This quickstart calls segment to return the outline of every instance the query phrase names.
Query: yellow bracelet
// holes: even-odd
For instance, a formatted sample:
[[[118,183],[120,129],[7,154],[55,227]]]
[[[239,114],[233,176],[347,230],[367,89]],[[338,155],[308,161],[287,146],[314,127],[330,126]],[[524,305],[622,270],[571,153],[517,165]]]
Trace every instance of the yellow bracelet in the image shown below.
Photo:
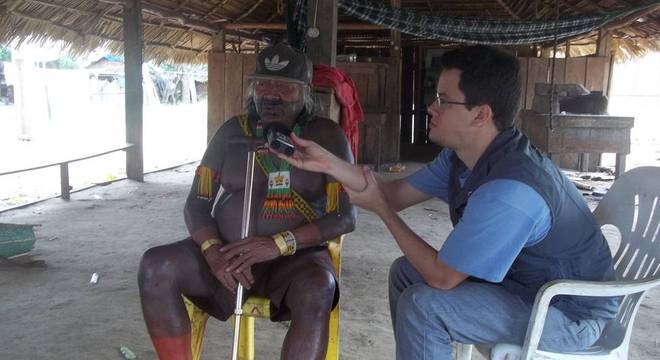
[[[287,251],[287,246],[286,242],[284,238],[281,234],[277,233],[279,234],[272,235],[272,238],[278,248],[280,252],[280,255],[286,255]]]
[[[280,233],[280,234],[284,239],[287,247],[287,251],[286,255],[291,256],[289,255],[294,255],[297,249],[297,242],[294,234],[290,231],[285,231]]]
[[[203,255],[210,247],[220,244],[222,243],[218,240],[220,239],[212,238],[204,241],[200,246],[200,248]]]

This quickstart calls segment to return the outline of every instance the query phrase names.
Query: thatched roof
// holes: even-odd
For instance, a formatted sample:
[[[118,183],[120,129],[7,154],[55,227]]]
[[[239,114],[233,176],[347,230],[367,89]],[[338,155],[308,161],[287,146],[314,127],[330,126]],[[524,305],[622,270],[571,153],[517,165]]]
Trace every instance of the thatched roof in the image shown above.
[[[227,41],[227,49],[235,51],[253,51],[256,43],[273,34],[282,32],[284,20],[284,0],[142,0],[146,60],[174,62],[205,63],[207,54],[212,48],[213,36],[224,29]],[[72,53],[84,53],[100,46],[106,46],[113,52],[122,53],[122,18],[123,0],[0,0],[0,43],[29,40],[34,41],[62,40],[70,45]],[[496,18],[537,19],[553,19],[559,10],[559,16],[612,11],[635,7],[650,2],[641,0],[478,0],[401,0],[402,7],[436,14]],[[615,45],[621,55],[638,56],[649,50],[660,50],[660,6],[609,26],[615,38]],[[343,49],[366,44],[389,47],[389,31],[358,23],[357,20],[342,16],[340,11],[340,30],[338,39]],[[595,33],[574,40],[576,45],[581,44],[587,46],[595,42]],[[404,36],[403,43],[414,43],[422,40]],[[584,51],[576,46],[571,51]]]

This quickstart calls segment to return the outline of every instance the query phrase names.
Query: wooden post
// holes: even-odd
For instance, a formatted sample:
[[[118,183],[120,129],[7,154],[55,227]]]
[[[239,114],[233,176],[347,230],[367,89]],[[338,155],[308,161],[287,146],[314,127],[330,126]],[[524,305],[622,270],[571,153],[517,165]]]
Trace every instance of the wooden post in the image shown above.
[[[207,143],[212,137],[225,120],[224,109],[224,74],[225,68],[224,64],[225,34],[224,30],[213,36],[213,46],[208,56],[208,77],[207,100]]]
[[[612,48],[612,36],[610,32],[609,32],[602,29],[598,31],[598,37],[596,51],[596,56],[605,56],[603,57],[611,56]]]
[[[400,141],[402,145],[413,144],[411,140],[413,136],[414,130],[412,126],[414,114],[413,110],[415,102],[415,94],[414,90],[415,78],[414,66],[415,50],[418,47],[406,47],[402,52],[402,69],[401,100]]]
[[[426,122],[427,116],[426,117],[427,112],[425,107],[424,92],[424,79],[423,75],[424,67],[424,49],[418,45],[415,49],[415,74],[414,103],[415,110],[413,115],[415,118],[415,125],[414,134],[415,144],[424,145],[427,141],[427,126]]]
[[[27,100],[30,94],[26,92],[27,84],[25,76],[25,60],[21,53],[20,57],[14,55],[15,59],[12,61],[16,64],[17,74],[17,82],[14,87],[15,92],[14,95],[15,106],[18,110],[18,114],[20,121],[20,133],[18,137],[21,140],[30,141],[32,136],[32,114],[29,112],[26,100]],[[35,70],[30,69],[32,73]]]
[[[311,61],[316,64],[323,64],[328,66],[335,67],[336,63],[337,35],[338,4],[337,0],[308,0],[307,5],[308,27],[316,26],[320,31],[319,37],[311,38],[307,37],[307,53]]]
[[[197,102],[193,98],[194,84],[194,80],[188,75],[183,75],[180,80],[182,87],[182,96],[181,103],[186,104],[191,104]]]
[[[597,42],[596,55],[599,56],[608,58],[608,71],[605,85],[603,89],[604,95],[608,96],[611,88],[612,76],[614,61],[613,36],[611,32],[601,29],[598,33],[598,38]]]
[[[619,178],[626,170],[626,154],[624,153],[617,153],[616,155],[615,168],[615,178]]]
[[[70,198],[70,189],[69,176],[68,163],[65,162],[60,164],[61,187],[61,198],[65,200],[69,200]]]
[[[143,161],[143,90],[142,83],[143,45],[142,8],[140,0],[127,0],[123,8],[124,67],[125,75],[125,106],[126,142],[135,145],[126,151],[126,170],[128,178],[134,180],[142,182],[144,178]]]
[[[387,85],[388,101],[389,104],[388,119],[384,129],[384,142],[392,145],[385,147],[389,150],[384,156],[384,162],[394,162],[399,160],[400,156],[400,142],[401,124],[400,120],[401,108],[401,66],[402,62],[401,35],[400,31],[391,30],[392,44],[390,51],[389,70]],[[401,7],[401,0],[390,0],[391,7]]]

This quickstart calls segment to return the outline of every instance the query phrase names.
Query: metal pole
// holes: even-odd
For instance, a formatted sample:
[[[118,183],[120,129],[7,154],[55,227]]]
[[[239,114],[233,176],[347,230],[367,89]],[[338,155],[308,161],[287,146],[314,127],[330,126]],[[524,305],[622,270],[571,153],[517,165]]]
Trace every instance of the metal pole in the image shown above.
[[[252,199],[252,192],[254,176],[255,162],[255,151],[251,149],[248,153],[246,171],[244,199],[242,219],[242,229],[241,238],[243,239],[249,236]],[[234,331],[232,351],[232,360],[237,360],[240,328],[240,319],[242,314],[243,288],[242,284],[239,282],[236,295],[236,303],[234,313],[235,317],[234,324]]]

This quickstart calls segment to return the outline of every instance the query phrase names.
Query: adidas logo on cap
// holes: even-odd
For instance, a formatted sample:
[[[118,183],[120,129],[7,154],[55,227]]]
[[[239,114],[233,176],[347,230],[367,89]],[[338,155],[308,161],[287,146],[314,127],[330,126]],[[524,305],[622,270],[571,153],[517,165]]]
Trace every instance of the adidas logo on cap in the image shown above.
[[[264,63],[266,68],[270,71],[279,71],[283,69],[289,64],[289,60],[285,60],[280,62],[279,59],[279,55],[275,54],[272,58],[265,58]]]

